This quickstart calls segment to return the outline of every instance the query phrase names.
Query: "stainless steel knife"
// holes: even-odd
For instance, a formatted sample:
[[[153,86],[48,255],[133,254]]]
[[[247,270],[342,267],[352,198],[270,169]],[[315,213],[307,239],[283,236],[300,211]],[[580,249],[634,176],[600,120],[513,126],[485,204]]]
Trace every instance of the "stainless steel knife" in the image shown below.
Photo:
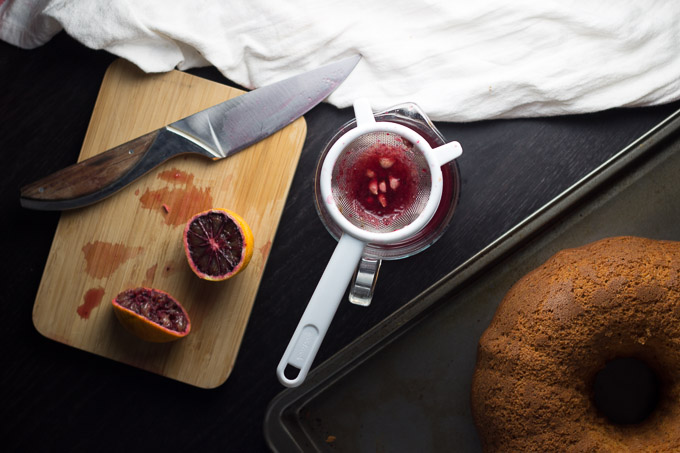
[[[40,210],[63,210],[83,207],[108,197],[167,160],[180,154],[195,153],[217,160],[230,156],[265,138],[294,121],[322,101],[341,84],[357,64],[361,57],[356,55],[270,85],[259,88],[206,109],[59,171],[21,188],[20,201],[23,207]]]

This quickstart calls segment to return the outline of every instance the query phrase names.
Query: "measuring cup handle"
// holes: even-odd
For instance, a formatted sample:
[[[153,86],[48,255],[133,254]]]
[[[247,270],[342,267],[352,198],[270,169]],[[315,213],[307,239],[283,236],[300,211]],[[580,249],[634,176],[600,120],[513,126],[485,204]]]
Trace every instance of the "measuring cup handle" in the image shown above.
[[[362,254],[366,244],[347,234],[343,234],[306,308],[277,368],[277,375],[280,382],[287,387],[296,387],[304,381],[319,348],[354,272],[356,266]],[[287,368],[290,372],[290,366],[298,370],[296,377],[286,377]]]

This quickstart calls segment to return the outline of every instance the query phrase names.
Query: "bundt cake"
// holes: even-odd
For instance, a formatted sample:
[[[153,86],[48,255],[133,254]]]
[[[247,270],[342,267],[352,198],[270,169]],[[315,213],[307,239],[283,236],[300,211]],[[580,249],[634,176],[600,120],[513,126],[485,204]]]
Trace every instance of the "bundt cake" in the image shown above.
[[[523,277],[509,290],[480,340],[471,396],[472,414],[485,452],[680,452],[680,242],[662,241],[633,237],[618,237],[604,239],[581,247],[560,251],[539,267]],[[619,358],[631,358],[645,363],[659,380],[659,401],[643,420],[632,423],[616,422],[596,405],[594,386],[596,377],[607,364]]]

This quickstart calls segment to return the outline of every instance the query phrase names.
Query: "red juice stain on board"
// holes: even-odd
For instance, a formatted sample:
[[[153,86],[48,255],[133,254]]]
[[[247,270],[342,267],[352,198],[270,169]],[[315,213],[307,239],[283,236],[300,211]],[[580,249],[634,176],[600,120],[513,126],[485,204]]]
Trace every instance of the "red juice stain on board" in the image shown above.
[[[150,286],[154,283],[153,282],[158,265],[159,264],[154,264],[146,270],[145,275],[143,286]]]
[[[162,180],[177,184],[187,184],[193,181],[193,175],[187,173],[175,168],[170,169],[159,173],[157,177]]]
[[[96,241],[85,244],[82,249],[86,263],[86,273],[92,277],[97,278],[102,278],[110,276],[114,272],[124,263],[128,260],[138,255],[143,251],[143,247],[129,247],[122,244],[116,244],[100,241]]]
[[[174,168],[158,174],[158,178],[171,183],[177,187],[166,187],[155,190],[147,189],[142,195],[139,200],[143,208],[156,210],[164,215],[163,219],[166,224],[175,226],[185,224],[195,213],[209,209],[213,207],[213,202],[210,189],[197,187],[194,183],[194,175],[193,175]]]
[[[83,319],[89,319],[92,310],[99,306],[103,298],[105,290],[101,286],[96,288],[92,288],[87,291],[83,297],[83,304],[77,307],[76,311],[79,316]]]
[[[345,186],[351,199],[356,200],[366,212],[378,218],[387,219],[397,216],[409,207],[416,200],[416,181],[414,164],[405,156],[402,148],[383,144],[377,144],[363,153],[346,173]]]
[[[261,263],[260,265],[260,269],[261,271],[264,267],[266,261],[270,252],[272,246],[272,242],[270,239],[269,241],[258,249],[262,257]]]
[[[175,264],[171,261],[167,262],[163,268],[162,273],[163,276],[166,277],[173,273],[176,269],[176,268]]]

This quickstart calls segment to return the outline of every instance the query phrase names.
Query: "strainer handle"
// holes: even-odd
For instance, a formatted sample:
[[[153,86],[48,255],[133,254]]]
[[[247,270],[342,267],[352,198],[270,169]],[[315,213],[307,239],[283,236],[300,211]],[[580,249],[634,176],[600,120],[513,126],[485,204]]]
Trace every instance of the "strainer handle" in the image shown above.
[[[376,122],[371,106],[368,100],[364,98],[359,98],[353,103],[353,107],[358,128],[359,127],[366,127]]]
[[[277,368],[277,375],[281,383],[288,387],[296,387],[304,381],[318,350],[351,279],[365,247],[364,243],[347,234],[343,234],[340,239],[330,260],[305,310]],[[286,371],[295,371],[297,368],[297,375],[293,377],[286,376]]]

